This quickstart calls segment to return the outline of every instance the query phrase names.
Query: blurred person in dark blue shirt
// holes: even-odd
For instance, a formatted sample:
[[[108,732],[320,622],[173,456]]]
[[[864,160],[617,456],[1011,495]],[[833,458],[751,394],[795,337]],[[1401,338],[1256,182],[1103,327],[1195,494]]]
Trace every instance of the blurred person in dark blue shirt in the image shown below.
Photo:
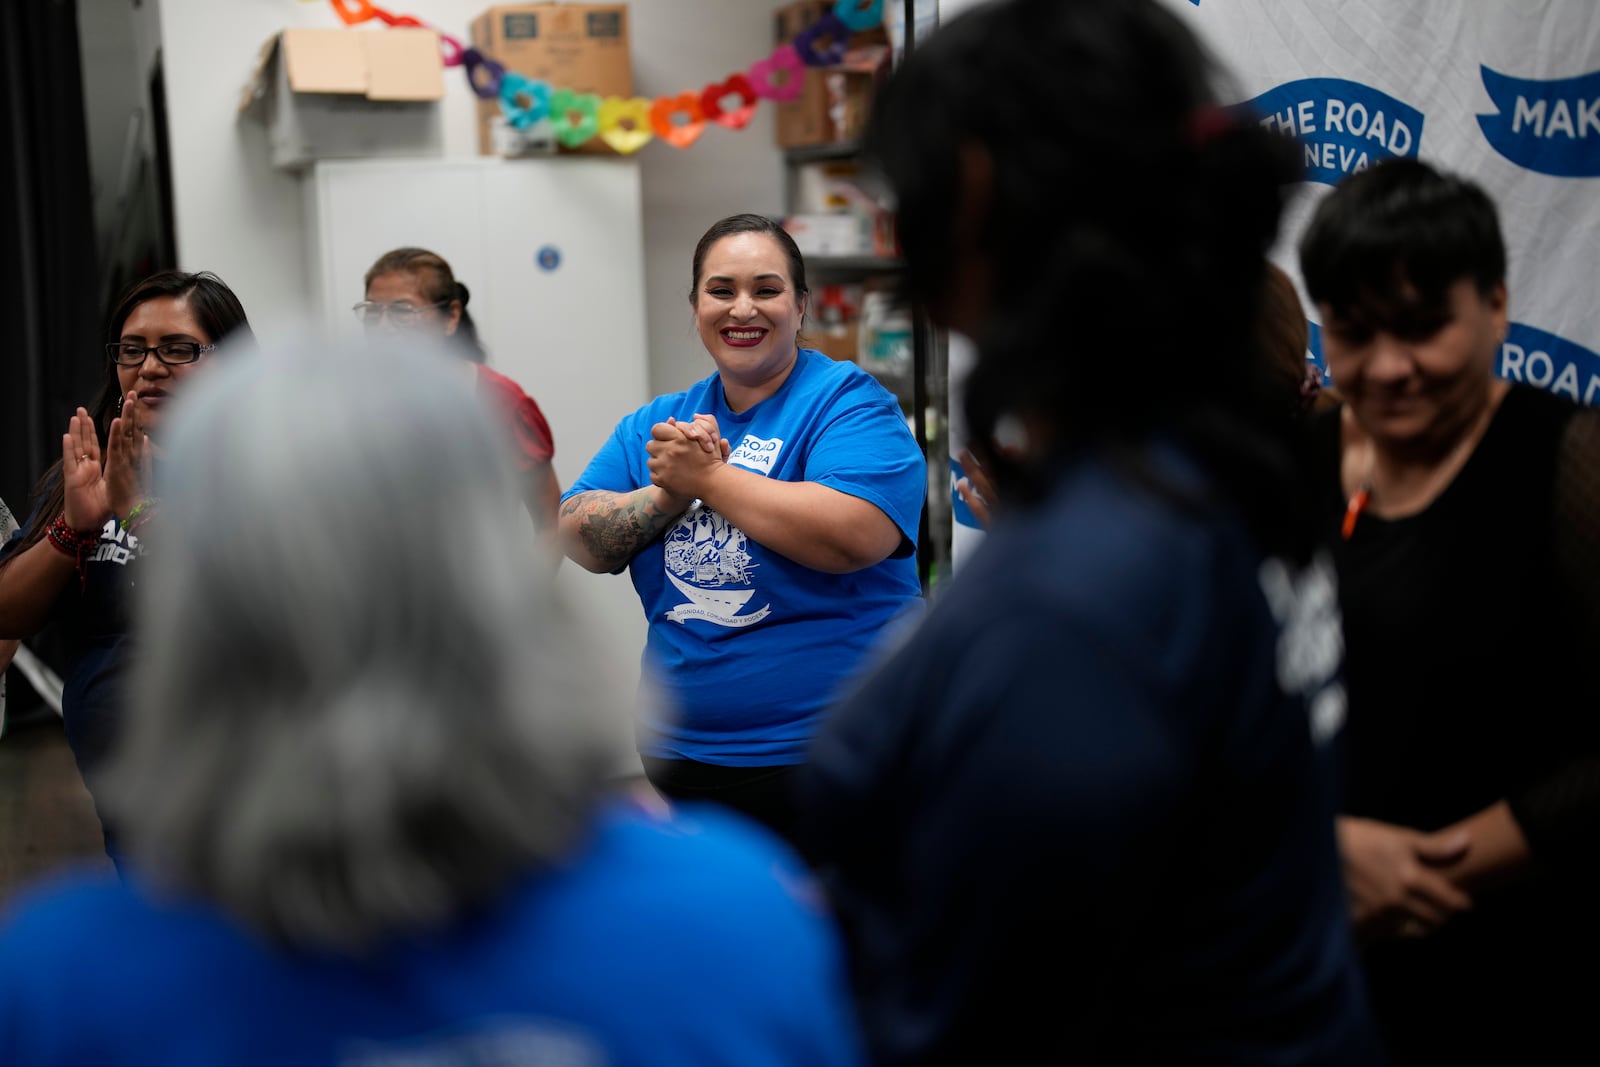
[[[895,193],[910,296],[979,348],[965,394],[971,438],[987,442],[1004,419],[1019,427],[1026,447],[990,457],[1006,510],[921,627],[824,723],[800,777],[801,841],[832,894],[851,947],[856,996],[879,1064],[1020,1063],[1371,1065],[1380,1061],[1355,952],[1333,834],[1336,747],[1344,711],[1337,597],[1298,471],[1304,418],[1270,371],[1258,335],[1266,263],[1287,186],[1299,178],[1294,144],[1217,106],[1221,76],[1180,21],[1152,0],[1014,0],[961,15],[913,52],[877,101],[866,148]]]

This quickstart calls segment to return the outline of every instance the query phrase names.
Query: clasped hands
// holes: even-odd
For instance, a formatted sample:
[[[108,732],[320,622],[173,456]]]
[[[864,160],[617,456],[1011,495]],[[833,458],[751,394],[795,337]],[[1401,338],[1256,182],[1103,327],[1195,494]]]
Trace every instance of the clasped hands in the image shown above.
[[[1468,832],[1458,826],[1431,833],[1368,819],[1341,816],[1337,822],[1337,835],[1354,926],[1363,938],[1422,937],[1434,932],[1457,914],[1471,908],[1472,900],[1451,875],[1467,854],[1471,843]]]
[[[135,393],[129,392],[124,399],[121,415],[111,421],[104,458],[93,419],[84,407],[77,408],[62,439],[63,516],[70,527],[81,533],[98,532],[112,515],[125,517],[145,496],[150,480],[153,448],[145,431],[143,410]]]
[[[721,437],[715,416],[697,413],[689,423],[671,418],[652,427],[652,438],[646,445],[651,483],[669,495],[682,511],[695,500],[705,497],[711,481],[725,467],[731,448],[729,441]]]

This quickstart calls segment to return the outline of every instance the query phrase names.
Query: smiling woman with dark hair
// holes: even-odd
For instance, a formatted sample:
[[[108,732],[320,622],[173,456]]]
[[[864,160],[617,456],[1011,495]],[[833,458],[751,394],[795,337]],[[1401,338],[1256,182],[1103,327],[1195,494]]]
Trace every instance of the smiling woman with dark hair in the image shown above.
[[[35,491],[32,514],[0,552],[0,637],[26,638],[51,620],[63,626],[69,661],[62,698],[66,735],[91,792],[95,789],[99,763],[115,728],[123,699],[122,684],[129,654],[126,604],[158,505],[150,496],[150,472],[161,456],[170,406],[194,376],[204,374],[219,351],[231,352],[254,340],[242,306],[232,291],[214,274],[168,271],[136,283],[122,296],[107,323],[104,386],[92,409],[77,408],[62,439],[62,458],[45,473]],[[107,824],[108,849],[114,836]]]
[[[791,775],[824,712],[886,627],[921,598],[913,552],[926,488],[925,464],[894,397],[864,370],[800,345],[799,333],[809,297],[803,260],[791,237],[770,218],[742,213],[710,226],[693,251],[689,300],[699,336],[717,371],[683,392],[658,398],[626,418],[562,500],[560,527],[567,555],[592,572],[629,571],[649,621],[646,668],[661,677],[669,706],[647,711],[639,735],[646,773],[666,797],[721,802],[788,834],[793,830]]]

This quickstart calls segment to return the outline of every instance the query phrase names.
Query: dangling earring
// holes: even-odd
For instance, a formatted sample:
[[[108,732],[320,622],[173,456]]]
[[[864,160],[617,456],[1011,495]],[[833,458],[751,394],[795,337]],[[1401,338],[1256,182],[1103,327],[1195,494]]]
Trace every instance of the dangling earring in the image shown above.
[[[124,400],[124,395],[119,391],[116,408],[116,414],[119,418],[123,410]]]

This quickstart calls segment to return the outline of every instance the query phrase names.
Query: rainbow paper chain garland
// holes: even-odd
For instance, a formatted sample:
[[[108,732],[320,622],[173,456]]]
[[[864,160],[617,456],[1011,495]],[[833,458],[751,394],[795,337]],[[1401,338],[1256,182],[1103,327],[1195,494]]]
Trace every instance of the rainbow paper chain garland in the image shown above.
[[[657,98],[602,96],[560,87],[510,71],[493,58],[437,29],[444,66],[463,68],[473,93],[484,100],[497,100],[509,124],[522,131],[549,117],[555,140],[571,149],[597,137],[621,155],[630,155],[657,138],[674,147],[687,150],[701,136],[708,121],[738,131],[751,121],[760,100],[793,101],[802,92],[805,68],[835,65],[843,59],[850,34],[881,25],[885,0],[839,0],[830,12],[748,68],[694,90]],[[431,28],[412,16],[397,16],[367,0],[328,0],[347,27],[377,19],[388,27]]]

